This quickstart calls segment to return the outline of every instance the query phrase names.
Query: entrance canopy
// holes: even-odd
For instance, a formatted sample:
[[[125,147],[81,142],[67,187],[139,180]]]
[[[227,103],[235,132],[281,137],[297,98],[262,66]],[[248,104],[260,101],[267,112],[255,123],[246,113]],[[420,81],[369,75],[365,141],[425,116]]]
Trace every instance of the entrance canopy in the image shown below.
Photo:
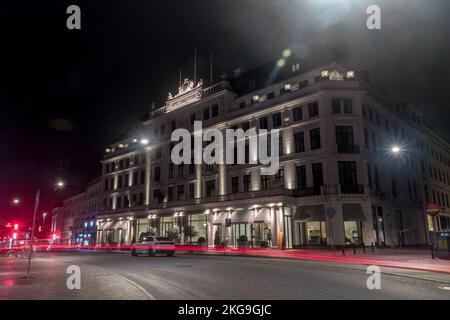
[[[323,205],[312,205],[308,206],[300,206],[298,207],[294,216],[294,221],[325,221],[325,206]]]
[[[366,220],[366,218],[363,212],[361,205],[358,203],[354,204],[343,204],[343,215],[344,221],[362,221]]]

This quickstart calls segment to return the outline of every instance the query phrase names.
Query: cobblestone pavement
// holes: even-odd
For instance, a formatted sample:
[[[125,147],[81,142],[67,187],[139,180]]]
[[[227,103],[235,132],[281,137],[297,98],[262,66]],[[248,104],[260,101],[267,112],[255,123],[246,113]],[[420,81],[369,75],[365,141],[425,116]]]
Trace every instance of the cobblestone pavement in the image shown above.
[[[71,265],[77,265],[77,262],[63,261],[56,261],[52,259],[39,258],[32,260],[32,267],[30,277],[25,277],[26,273],[27,263],[26,259],[7,260],[6,258],[0,258],[0,299],[83,299],[122,300],[143,300],[152,299],[151,295],[138,285],[123,277],[115,273],[100,267],[93,266],[86,264],[79,265],[81,273],[81,289],[68,290],[66,282],[70,274],[66,273],[67,267]]]

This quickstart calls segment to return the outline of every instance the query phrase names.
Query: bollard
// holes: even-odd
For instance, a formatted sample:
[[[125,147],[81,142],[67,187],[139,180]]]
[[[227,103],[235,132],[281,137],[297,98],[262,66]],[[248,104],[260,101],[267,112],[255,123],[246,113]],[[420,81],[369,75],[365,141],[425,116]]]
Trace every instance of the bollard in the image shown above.
[[[374,244],[372,241],[371,246],[371,250],[373,254],[374,252]]]
[[[364,243],[362,245],[364,255],[366,252],[366,248]]]
[[[356,254],[356,248],[353,244],[353,253]]]
[[[345,248],[343,245],[341,248],[343,256],[347,255],[345,253]]]

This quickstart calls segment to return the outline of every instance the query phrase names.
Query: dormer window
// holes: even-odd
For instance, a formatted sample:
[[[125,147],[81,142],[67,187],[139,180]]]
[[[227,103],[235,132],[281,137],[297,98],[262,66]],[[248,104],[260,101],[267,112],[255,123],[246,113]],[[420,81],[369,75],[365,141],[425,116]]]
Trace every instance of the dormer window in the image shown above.
[[[354,71],[347,71],[346,75],[347,79],[351,79],[354,78],[355,74],[354,75]]]
[[[343,75],[336,71],[333,71],[329,73],[329,80],[338,81],[343,80]]]
[[[323,78],[329,77],[329,71],[327,70],[322,70],[321,73],[321,77],[325,77]]]
[[[106,148],[105,152],[108,153],[112,152],[111,151],[111,149],[110,148]]]
[[[292,85],[290,83],[286,83],[284,87],[285,91],[291,91],[292,89]]]

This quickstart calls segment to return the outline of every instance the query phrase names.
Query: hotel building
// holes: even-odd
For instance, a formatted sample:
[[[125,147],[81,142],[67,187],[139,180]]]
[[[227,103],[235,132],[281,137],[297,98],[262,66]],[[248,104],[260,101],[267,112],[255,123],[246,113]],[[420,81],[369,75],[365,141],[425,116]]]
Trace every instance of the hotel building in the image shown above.
[[[97,244],[131,244],[147,233],[175,238],[178,243],[198,243],[235,245],[242,235],[255,246],[282,246],[286,248],[319,245],[371,245],[413,246],[430,243],[432,232],[449,230],[450,146],[424,123],[421,113],[411,104],[392,103],[370,84],[367,74],[333,63],[314,68],[289,59],[283,65],[273,62],[243,73],[238,72],[232,77],[225,77],[217,83],[206,86],[201,80],[197,83],[186,79],[180,86],[177,95],[169,94],[164,106],[151,108],[143,122],[145,130],[109,145],[105,152],[101,182],[101,207],[98,215]],[[171,133],[179,127],[193,131],[194,121],[202,121],[203,130],[214,127],[222,131],[226,129],[279,129],[280,168],[277,174],[270,176],[260,174],[260,164],[189,164],[174,165],[171,161],[170,152],[176,142],[171,142]],[[441,209],[437,217],[426,216],[425,208],[428,203],[438,204]],[[246,160],[256,159],[246,146]]]

